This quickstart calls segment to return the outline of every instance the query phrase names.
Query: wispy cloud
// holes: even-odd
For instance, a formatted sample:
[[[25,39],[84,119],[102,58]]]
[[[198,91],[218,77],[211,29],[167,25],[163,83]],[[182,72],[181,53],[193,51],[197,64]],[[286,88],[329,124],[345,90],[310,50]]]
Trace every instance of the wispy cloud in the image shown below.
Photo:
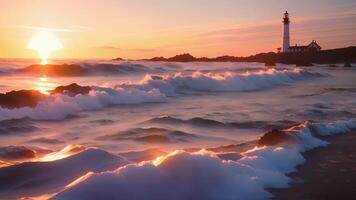
[[[66,28],[50,27],[34,26],[26,25],[18,25],[17,28],[21,28],[25,29],[41,31],[61,32],[84,32],[90,30],[90,28],[85,26],[74,25],[69,27],[70,28]]]
[[[275,27],[280,25],[280,20],[271,20],[267,21],[264,21],[257,24],[252,25],[244,24],[231,27],[222,28],[211,31],[201,33],[192,37],[210,37],[239,35],[240,36],[249,35],[252,33],[258,33],[265,34],[269,31],[275,29]],[[326,15],[321,15],[301,17],[295,16],[292,20],[293,23],[304,23],[316,21],[323,21],[340,19],[356,17],[356,10],[349,10],[347,11],[339,12]]]
[[[144,48],[123,48],[115,46],[98,46],[94,48],[96,48],[105,50],[120,51],[127,51],[144,52],[152,52],[157,50],[158,49]]]
[[[122,50],[122,48],[114,46],[98,46],[94,47],[94,48],[106,50]]]
[[[347,10],[349,11],[345,11],[333,13],[325,15],[308,16],[302,17],[297,17],[293,20],[298,23],[314,21],[325,20],[333,20],[340,19],[351,18],[356,17],[356,10]]]

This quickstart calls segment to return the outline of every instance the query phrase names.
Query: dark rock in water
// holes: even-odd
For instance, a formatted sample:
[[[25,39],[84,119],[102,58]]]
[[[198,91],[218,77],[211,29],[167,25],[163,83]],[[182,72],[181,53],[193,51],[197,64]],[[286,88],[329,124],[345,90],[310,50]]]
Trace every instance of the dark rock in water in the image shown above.
[[[35,158],[36,156],[36,152],[26,147],[22,146],[7,146],[5,147],[0,147],[0,158],[13,160],[14,159],[22,159]]]
[[[88,75],[88,71],[84,68],[79,65],[70,64],[70,65],[65,64],[57,65],[51,64],[45,65],[41,65],[37,64],[35,65],[31,65],[25,68],[17,70],[17,72],[24,73],[40,75],[51,76],[83,76]]]
[[[13,91],[5,93],[0,93],[0,107],[11,109],[19,108],[28,106],[29,107],[35,107],[38,103],[38,102],[42,100],[47,96],[36,90],[19,90],[17,91]],[[91,87],[89,86],[81,86],[75,83],[72,84],[64,86],[60,86],[51,91],[51,95],[60,93],[61,94],[65,94],[69,96],[74,96],[78,94],[87,95],[91,89]]]
[[[281,130],[275,129],[268,132],[264,135],[258,140],[258,146],[262,146],[266,145],[267,146],[279,144],[281,143],[292,142],[293,140],[292,136],[291,136],[287,134],[283,131]]]
[[[35,90],[20,90],[18,91],[13,91],[5,93],[0,93],[0,107],[12,109],[17,108],[28,106],[31,107],[35,107],[41,99],[42,100],[45,96],[45,95]]]
[[[350,68],[348,67],[352,67],[353,66],[349,63],[345,63],[344,66],[345,67]]]
[[[151,77],[152,80],[163,80],[163,78],[161,76],[153,75]]]
[[[267,61],[266,63],[265,61],[265,66],[275,66],[276,64],[275,63],[271,61]]]
[[[119,57],[112,59],[112,61],[124,61],[124,59]]]
[[[73,83],[69,85],[56,87],[55,89],[50,92],[51,94],[51,95],[60,93],[61,94],[65,94],[69,96],[76,96],[78,94],[87,95],[91,89],[91,87],[89,86],[81,86],[75,83]]]

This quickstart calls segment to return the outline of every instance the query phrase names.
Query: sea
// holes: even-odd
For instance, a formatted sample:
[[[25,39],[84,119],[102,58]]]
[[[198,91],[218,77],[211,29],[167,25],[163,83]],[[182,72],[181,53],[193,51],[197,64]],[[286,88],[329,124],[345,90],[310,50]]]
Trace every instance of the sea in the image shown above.
[[[332,135],[353,128],[356,114],[356,65],[344,67],[343,63],[330,65],[316,65],[309,67],[280,64],[272,67],[259,63],[227,62],[168,62],[92,60],[54,60],[55,65],[79,65],[86,73],[79,76],[75,74],[53,75],[20,71],[37,62],[29,59],[0,59],[0,93],[22,90],[38,90],[46,96],[36,106],[13,108],[0,107],[0,199],[164,199],[269,199],[273,195],[266,189],[288,187],[291,180],[287,175],[306,161],[301,153],[315,147],[326,146],[326,142],[316,136],[315,131],[322,135]],[[300,125],[299,147],[257,147],[256,141],[269,131],[287,128]],[[50,95],[50,91],[59,86],[64,86],[72,83],[91,87],[90,93],[73,95],[61,94]]]

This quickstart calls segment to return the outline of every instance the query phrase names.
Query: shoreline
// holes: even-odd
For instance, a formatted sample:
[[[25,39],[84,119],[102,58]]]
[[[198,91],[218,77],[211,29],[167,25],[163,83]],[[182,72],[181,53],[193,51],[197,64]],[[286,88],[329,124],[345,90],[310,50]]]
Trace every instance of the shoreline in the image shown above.
[[[293,179],[290,188],[282,189],[268,189],[275,197],[271,199],[279,200],[286,199],[306,199],[321,199],[325,200],[332,199],[351,199],[355,198],[356,194],[356,131],[354,128],[352,131],[345,134],[328,137],[321,137],[321,139],[329,142],[329,146],[313,149],[303,154],[307,162],[298,167],[297,166],[297,171],[288,175]]]

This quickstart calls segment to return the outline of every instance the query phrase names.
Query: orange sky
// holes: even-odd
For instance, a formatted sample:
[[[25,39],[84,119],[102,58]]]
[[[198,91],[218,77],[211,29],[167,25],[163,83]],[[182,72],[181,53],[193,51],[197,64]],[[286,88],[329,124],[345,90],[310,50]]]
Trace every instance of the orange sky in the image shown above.
[[[112,58],[116,57],[131,58],[149,58],[155,56],[171,56],[181,53],[188,52],[196,56],[207,56],[211,57],[226,54],[238,56],[244,56],[261,52],[273,51],[280,46],[282,25],[281,21],[282,13],[287,9],[291,14],[291,44],[309,43],[312,39],[317,40],[324,49],[356,45],[356,3],[352,0],[306,0],[294,1],[266,0],[262,1],[244,0],[139,0],[64,0],[60,1],[48,0],[44,1],[40,0],[0,0],[0,58],[38,58],[37,52],[26,48],[31,37],[41,27],[51,31],[61,40],[64,48],[53,53],[52,57],[61,58]]]

